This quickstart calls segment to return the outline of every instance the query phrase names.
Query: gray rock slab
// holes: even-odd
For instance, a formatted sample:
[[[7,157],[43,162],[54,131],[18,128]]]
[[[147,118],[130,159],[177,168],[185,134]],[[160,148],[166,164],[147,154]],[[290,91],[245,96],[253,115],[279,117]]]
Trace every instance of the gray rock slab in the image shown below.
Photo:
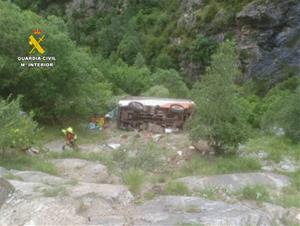
[[[280,189],[290,184],[289,179],[287,176],[272,173],[264,172],[259,172],[255,173],[242,173],[228,174],[212,176],[193,176],[180,178],[176,180],[185,184],[192,190],[200,190],[208,187],[221,188],[225,188],[234,191],[248,185],[252,186],[257,185],[263,185],[270,186],[277,189]]]
[[[78,181],[88,182],[93,183],[110,183],[111,178],[110,177],[107,167],[101,164],[85,160],[79,159],[74,159],[59,159],[51,160],[51,161],[57,168],[61,176],[66,177],[64,178],[74,179]]]
[[[140,206],[136,207],[134,219],[135,219],[135,225],[166,225],[170,226],[172,225],[189,224],[212,225],[216,226],[221,225],[239,226],[248,225],[272,225],[272,221],[271,216],[262,211],[238,204],[229,204],[219,201],[212,201],[197,197],[175,196],[162,196],[147,202]]]
[[[84,197],[91,197],[95,198],[97,197],[107,201],[111,203],[116,203],[121,204],[125,206],[129,204],[133,199],[133,197],[126,186],[122,185],[103,184],[87,183],[80,183],[75,186],[70,187],[67,189],[69,194],[72,198],[78,199]]]
[[[10,183],[14,186],[16,191],[24,196],[36,197],[43,196],[43,190],[52,188],[51,187],[51,186],[36,182],[27,182],[16,180],[9,180]]]
[[[19,172],[15,172],[14,175],[20,178],[24,181],[29,182],[33,182],[42,183],[50,185],[59,185],[67,183],[67,180],[56,176],[50,175],[49,174],[37,171],[17,171]]]
[[[0,210],[0,226],[10,226],[14,225],[31,226],[49,225],[54,226],[63,225],[87,225],[87,221],[84,217],[77,215],[75,207],[71,204],[62,203],[59,199],[55,198],[46,198],[44,197],[32,199],[33,198],[27,198],[13,197],[4,204]]]

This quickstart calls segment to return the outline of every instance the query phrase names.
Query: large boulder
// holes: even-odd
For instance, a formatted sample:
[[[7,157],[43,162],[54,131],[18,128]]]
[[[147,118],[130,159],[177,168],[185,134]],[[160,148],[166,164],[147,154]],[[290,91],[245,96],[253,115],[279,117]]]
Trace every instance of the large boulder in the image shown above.
[[[57,168],[59,172],[63,177],[80,181],[94,183],[110,183],[112,178],[109,174],[108,171],[107,167],[101,164],[85,160],[79,159],[74,159],[76,158],[72,159],[56,159],[51,161]]]
[[[280,189],[286,186],[290,185],[289,178],[286,176],[272,173],[260,172],[258,173],[240,173],[230,174],[211,176],[191,176],[178,179],[177,181],[181,182],[187,185],[190,190],[201,190],[207,188],[224,188],[233,191],[235,191],[247,186],[261,185],[270,186],[277,189]]]

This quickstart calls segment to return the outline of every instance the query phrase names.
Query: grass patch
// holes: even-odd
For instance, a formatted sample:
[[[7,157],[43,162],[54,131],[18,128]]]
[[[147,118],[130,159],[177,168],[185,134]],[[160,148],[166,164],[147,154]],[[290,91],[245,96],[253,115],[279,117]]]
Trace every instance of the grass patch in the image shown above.
[[[194,158],[190,161],[185,164],[175,176],[178,177],[194,175],[209,175],[220,174],[240,172],[249,172],[256,171],[261,169],[260,163],[256,160],[252,158],[245,158],[234,155],[229,156],[209,157],[198,156]]]
[[[234,193],[238,196],[243,199],[250,200],[254,200],[258,202],[265,202],[270,200],[270,196],[268,191],[266,187],[260,185],[257,185],[253,186],[246,186],[240,190]]]
[[[209,188],[206,188],[196,191],[196,195],[202,197],[212,200],[222,200],[224,197],[224,193],[228,194],[228,190],[227,192],[226,189],[217,188],[211,187],[207,187]]]
[[[43,157],[41,156],[33,156],[22,153],[14,152],[16,153],[8,153],[3,157],[5,158],[0,158],[0,165],[8,169],[25,170],[31,170],[44,172],[50,174],[55,175],[59,174],[56,168],[53,164]]]
[[[289,175],[291,179],[292,183],[292,185],[296,190],[300,192],[300,170],[299,168],[296,172],[292,173],[289,174],[291,175]]]
[[[71,125],[72,123],[69,124],[74,128],[74,130],[78,137],[78,143],[84,144],[85,143],[93,143],[106,140],[108,137],[108,131],[104,130],[101,131],[91,130],[88,129],[87,126],[88,123],[79,123],[78,125],[74,126]],[[45,126],[41,128],[40,128],[38,132],[37,131],[36,143],[41,146],[51,141],[60,139],[64,139],[64,134],[60,131],[64,128],[69,126],[67,126]]]
[[[300,198],[300,193],[296,192],[293,194],[283,194],[275,199],[274,203],[281,206],[285,208],[289,208],[293,207],[300,208],[300,201],[299,196]]]
[[[293,207],[300,208],[300,198],[299,200],[300,194],[300,168],[299,170],[293,173],[289,173],[290,178],[292,183],[291,186],[284,188],[283,189],[281,194],[274,199],[274,203],[276,204],[284,207],[287,208]]]
[[[133,168],[131,169],[130,169],[124,173],[122,178],[123,178],[124,183],[128,185],[131,192],[132,192],[135,194],[136,194],[140,193],[141,189],[142,186],[145,180],[145,175],[143,171],[139,169],[135,169]]]
[[[300,144],[293,143],[291,140],[283,136],[261,136],[256,138],[255,138],[248,141],[245,148],[246,151],[255,152],[262,150],[269,154],[268,158],[277,162],[278,162],[284,158],[282,157],[290,156],[296,159],[296,160],[300,160]]]
[[[171,181],[169,182],[168,182],[165,188],[165,193],[168,195],[189,195],[190,193],[189,189],[188,188],[184,183],[175,181]]]
[[[146,200],[150,200],[154,199],[156,194],[153,192],[149,191],[144,193],[144,197]]]
[[[23,179],[19,176],[17,176],[9,172],[7,173],[4,175],[3,174],[3,178],[7,179],[8,180],[19,180],[23,181]]]

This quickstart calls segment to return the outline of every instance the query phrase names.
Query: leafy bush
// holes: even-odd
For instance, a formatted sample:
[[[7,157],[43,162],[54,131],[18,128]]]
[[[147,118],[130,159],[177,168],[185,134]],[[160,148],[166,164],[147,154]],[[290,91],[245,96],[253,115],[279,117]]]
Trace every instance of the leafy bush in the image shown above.
[[[238,95],[237,89],[234,83],[235,79],[239,77],[241,73],[238,66],[238,57],[235,51],[235,47],[234,42],[226,41],[219,47],[217,51],[212,57],[212,62],[201,82],[196,84],[192,92],[192,96],[196,103],[198,110],[190,122],[191,132],[191,136],[193,140],[206,139],[210,146],[214,148],[217,153],[224,152],[225,147],[236,149],[239,143],[246,141],[249,135],[250,127],[248,123],[249,117],[248,103]]]
[[[58,172],[56,167],[49,161],[39,156],[32,156],[21,153],[18,154],[14,152],[10,153],[6,153],[5,158],[0,158],[0,165],[8,169],[25,170],[32,170],[39,171],[54,175],[58,175]]]
[[[17,149],[25,149],[31,146],[33,142],[37,125],[32,119],[32,114],[27,115],[27,114],[22,112],[20,106],[19,99],[10,101],[0,100],[0,119],[1,123],[0,132],[0,148],[3,152],[10,147],[13,147]]]
[[[208,158],[204,158],[203,156],[196,157],[182,166],[179,173],[178,177],[188,176],[195,175],[208,175],[221,174],[241,172],[251,172],[256,171],[261,169],[261,164],[256,159],[250,158],[245,158],[239,157],[235,155],[231,155],[227,156],[219,156],[213,159]]]

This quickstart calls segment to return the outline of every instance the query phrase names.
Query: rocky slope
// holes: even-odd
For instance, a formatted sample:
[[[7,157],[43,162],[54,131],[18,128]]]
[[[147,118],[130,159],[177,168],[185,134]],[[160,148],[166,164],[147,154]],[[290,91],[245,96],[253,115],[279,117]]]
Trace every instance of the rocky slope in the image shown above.
[[[112,181],[113,175],[109,175],[107,168],[99,163],[74,158],[72,159],[57,159],[52,161],[59,171],[59,177],[36,171],[29,171],[7,170],[1,167],[0,174],[0,225],[7,226],[14,225],[27,226],[32,225],[99,225],[103,226],[128,225],[170,225],[174,226],[187,224],[216,225],[231,225],[235,226],[252,225],[284,225],[284,222],[297,222],[300,212],[296,209],[287,209],[267,203],[257,204],[253,202],[234,200],[229,197],[227,201],[221,200],[211,200],[198,196],[191,195],[187,196],[175,195],[158,195],[152,200],[146,200],[136,205],[135,198],[129,191],[127,187],[119,183],[119,180]],[[246,173],[242,174],[223,175],[207,177],[191,177],[179,178],[178,181],[186,184],[190,190],[204,189],[213,187],[224,188],[235,191],[244,186],[251,185],[271,185],[277,192],[290,184],[289,179],[285,176],[269,173]],[[1,178],[2,176],[8,179]]]
[[[196,223],[206,225],[272,225],[277,218],[274,214],[270,213],[264,209],[255,208],[241,203],[232,204],[221,201],[213,201],[198,197],[176,196],[159,196],[153,200],[144,202],[142,205],[134,205],[132,196],[125,186],[121,185],[90,183],[79,181],[75,183],[66,178],[65,179],[38,172],[30,171],[13,171],[14,175],[19,179],[9,180],[1,179],[0,184],[1,193],[5,201],[0,211],[0,225],[91,225],[177,225],[181,223]],[[276,207],[272,207],[278,210],[282,215],[290,213],[282,208]],[[82,160],[71,159],[75,163]],[[91,174],[87,173],[85,177],[89,178]],[[15,192],[10,188],[15,187]]]

